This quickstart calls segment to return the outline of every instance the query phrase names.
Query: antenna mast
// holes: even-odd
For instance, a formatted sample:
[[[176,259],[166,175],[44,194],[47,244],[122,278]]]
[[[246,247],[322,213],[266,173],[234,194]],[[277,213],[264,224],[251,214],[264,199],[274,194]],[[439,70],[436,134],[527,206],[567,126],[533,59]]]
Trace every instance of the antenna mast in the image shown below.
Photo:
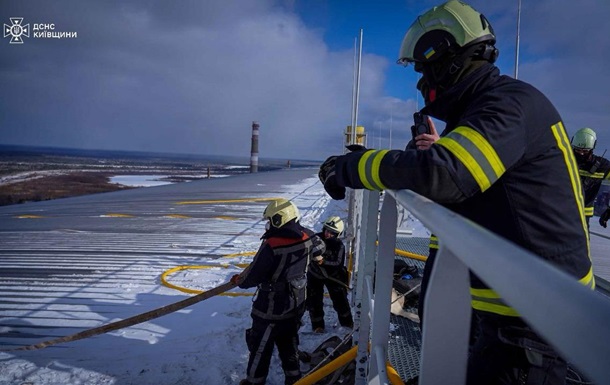
[[[521,7],[521,0],[518,0],[518,8],[517,23],[516,42],[515,55],[515,59],[514,78],[517,79],[518,77],[519,54],[520,36],[520,29]]]

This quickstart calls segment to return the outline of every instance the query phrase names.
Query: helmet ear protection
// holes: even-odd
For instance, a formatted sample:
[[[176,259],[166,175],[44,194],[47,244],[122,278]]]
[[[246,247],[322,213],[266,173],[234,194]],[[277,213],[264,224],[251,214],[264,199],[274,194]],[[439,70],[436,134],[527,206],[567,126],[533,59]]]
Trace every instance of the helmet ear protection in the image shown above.
[[[277,228],[278,226],[279,228],[282,224],[282,215],[280,214],[276,214],[269,218],[269,219],[272,225]]]
[[[483,51],[479,56],[483,59],[489,61],[490,63],[494,63],[497,59],[499,55],[499,50],[494,46],[490,44],[485,44],[483,50]]]

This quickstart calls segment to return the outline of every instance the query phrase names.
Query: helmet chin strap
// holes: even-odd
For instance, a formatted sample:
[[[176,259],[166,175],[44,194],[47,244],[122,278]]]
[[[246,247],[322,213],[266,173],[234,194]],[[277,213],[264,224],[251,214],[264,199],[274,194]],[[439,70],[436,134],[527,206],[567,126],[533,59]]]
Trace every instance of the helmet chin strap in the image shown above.
[[[445,58],[441,58],[434,62],[422,65],[422,76],[417,85],[417,89],[422,93],[426,104],[433,102],[447,89],[458,83],[476,56],[491,62],[495,61],[495,57],[490,57],[489,51],[486,47],[494,47],[488,44],[476,44],[466,48],[456,54],[448,54]],[[480,49],[481,53],[477,53]]]

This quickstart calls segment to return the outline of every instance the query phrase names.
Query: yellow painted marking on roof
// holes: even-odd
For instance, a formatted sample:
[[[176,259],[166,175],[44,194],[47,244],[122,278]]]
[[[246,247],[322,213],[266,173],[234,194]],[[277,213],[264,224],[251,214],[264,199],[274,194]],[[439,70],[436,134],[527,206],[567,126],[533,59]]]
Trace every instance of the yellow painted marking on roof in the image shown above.
[[[21,215],[15,216],[15,218],[24,219],[31,219],[44,218],[44,216],[37,215],[25,214],[26,215]]]
[[[251,264],[249,263],[237,263],[233,265],[239,267],[241,268],[244,269],[248,266]]]
[[[266,201],[273,201],[278,200],[283,198],[242,198],[240,199],[218,200],[203,200],[183,201],[177,202],[175,203],[181,205],[196,204],[210,204],[233,203],[247,202]]]
[[[193,218],[191,217],[186,215],[178,214],[167,214],[169,215],[165,215],[165,217],[174,218],[186,219],[187,218]]]
[[[213,217],[217,219],[230,220],[235,220],[239,219],[237,217],[229,216],[215,216],[217,217]]]
[[[130,218],[135,216],[129,214],[115,213],[107,213],[109,214],[105,214],[105,216],[110,217],[115,217]]]
[[[253,251],[249,252],[242,252],[230,254],[224,255],[223,258],[229,258],[239,256],[251,256],[256,254],[256,251]]]

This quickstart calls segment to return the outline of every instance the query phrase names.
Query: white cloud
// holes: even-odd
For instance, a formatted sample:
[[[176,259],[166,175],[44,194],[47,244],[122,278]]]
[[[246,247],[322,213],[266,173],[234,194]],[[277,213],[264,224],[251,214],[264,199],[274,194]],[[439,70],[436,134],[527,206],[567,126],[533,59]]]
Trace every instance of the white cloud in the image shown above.
[[[35,113],[27,116],[19,115],[10,107],[6,124],[16,127],[5,140],[48,145],[249,156],[251,121],[258,121],[261,128],[260,156],[311,159],[324,157],[341,150],[343,128],[350,123],[353,76],[353,52],[330,52],[320,34],[304,25],[296,15],[267,2],[244,7],[243,2],[228,1],[219,6],[214,2],[205,2],[190,9],[181,3],[170,10],[165,3],[142,9],[139,4],[122,6],[121,14],[117,8],[103,9],[104,14],[82,16],[88,23],[73,46],[66,40],[62,50],[54,51],[45,46],[47,55],[41,62],[29,63],[26,84],[7,73],[2,74],[3,81],[16,86],[25,94],[39,95],[33,99],[21,97]],[[374,98],[381,95],[386,59],[365,54],[362,85],[363,97]],[[41,95],[54,95],[51,100]]]
[[[52,2],[10,0],[4,3],[0,15],[3,20],[18,14],[31,22],[54,22],[59,29],[79,31],[77,40],[31,39],[19,47],[5,45],[0,72],[1,85],[0,126],[4,143],[248,156],[250,152],[250,124],[255,119],[261,126],[260,157],[324,159],[328,154],[342,152],[343,130],[351,121],[353,65],[352,35],[338,51],[326,41],[345,38],[346,33],[330,23],[327,30],[305,24],[290,1],[199,1],[165,2],[85,1],[76,3],[63,0]],[[601,143],[610,143],[610,104],[606,101],[610,82],[606,68],[610,58],[610,27],[604,19],[610,12],[610,3],[590,0],[522,1],[519,77],[539,88],[554,102],[571,132],[584,124],[596,128]],[[356,33],[358,24],[366,24],[359,117],[376,147],[380,131],[383,145],[387,145],[390,126],[394,128],[392,147],[401,148],[407,139],[416,93],[412,70],[397,71],[394,67],[395,46],[384,56],[374,55],[377,47],[399,42],[415,14],[439,2],[410,2],[386,4],[387,16],[353,14]],[[470,1],[489,18],[495,28],[501,53],[498,64],[504,74],[513,75],[517,2]],[[387,96],[387,84],[405,84],[401,100]],[[404,14],[404,23],[385,23],[395,11],[413,10],[413,14]]]

